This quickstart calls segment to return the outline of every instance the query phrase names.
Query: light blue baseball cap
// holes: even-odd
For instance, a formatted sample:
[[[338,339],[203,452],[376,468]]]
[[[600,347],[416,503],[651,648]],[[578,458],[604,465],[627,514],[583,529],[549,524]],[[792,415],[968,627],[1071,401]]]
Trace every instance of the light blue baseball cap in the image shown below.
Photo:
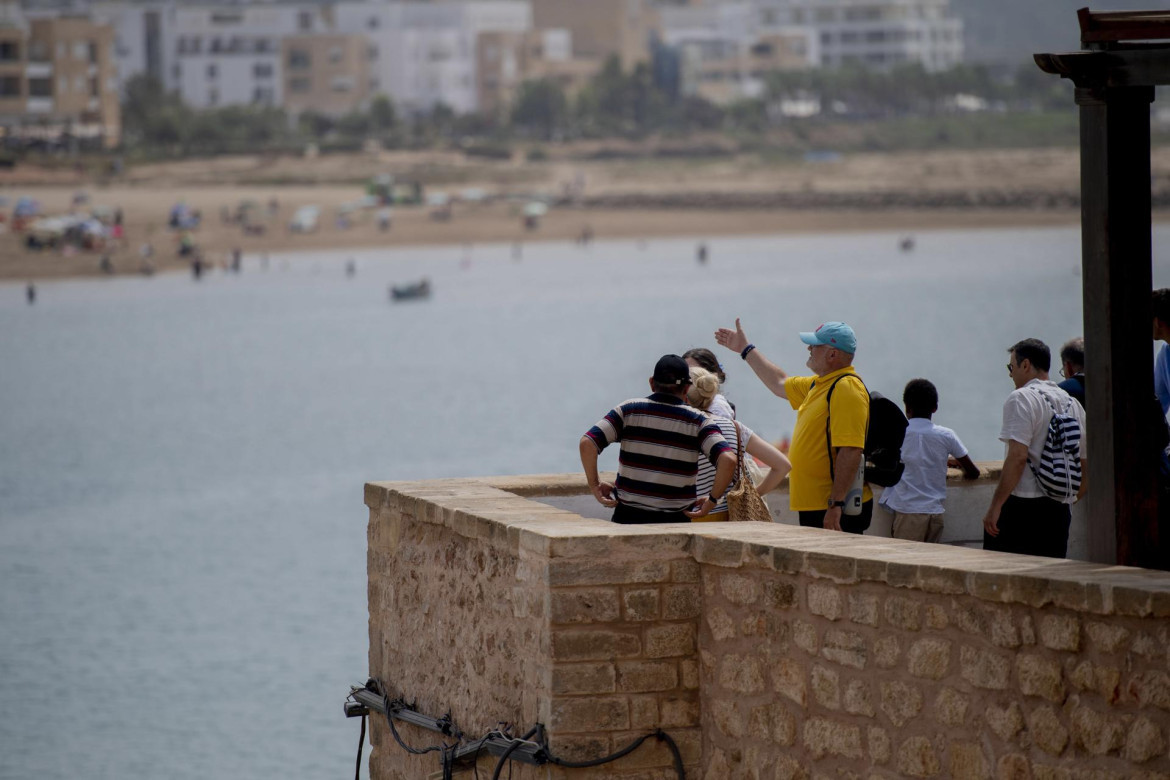
[[[853,355],[856,351],[856,339],[853,329],[845,323],[833,321],[824,323],[812,332],[800,332],[799,336],[804,343],[810,345],[826,345]]]

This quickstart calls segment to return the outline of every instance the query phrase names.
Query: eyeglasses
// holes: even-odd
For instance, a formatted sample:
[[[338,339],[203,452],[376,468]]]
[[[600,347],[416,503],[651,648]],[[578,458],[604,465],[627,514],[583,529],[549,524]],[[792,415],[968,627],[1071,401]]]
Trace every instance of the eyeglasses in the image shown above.
[[[1006,366],[1009,376],[1013,374],[1013,365],[1009,362]]]
[[[1062,367],[1059,371],[1059,375],[1063,378],[1067,378],[1067,375],[1064,368]]]

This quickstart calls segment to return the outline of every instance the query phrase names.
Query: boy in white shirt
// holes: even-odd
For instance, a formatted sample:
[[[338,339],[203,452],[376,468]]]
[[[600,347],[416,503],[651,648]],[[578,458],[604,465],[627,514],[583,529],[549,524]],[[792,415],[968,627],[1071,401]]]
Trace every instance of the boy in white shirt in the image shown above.
[[[937,543],[942,534],[948,460],[954,458],[962,469],[964,478],[975,479],[980,475],[979,469],[970,458],[963,444],[951,429],[934,424],[930,419],[938,407],[938,391],[929,380],[919,378],[911,380],[905,387],[903,401],[909,423],[900,454],[906,468],[899,482],[882,493],[878,504],[894,516],[892,534],[894,538]]]

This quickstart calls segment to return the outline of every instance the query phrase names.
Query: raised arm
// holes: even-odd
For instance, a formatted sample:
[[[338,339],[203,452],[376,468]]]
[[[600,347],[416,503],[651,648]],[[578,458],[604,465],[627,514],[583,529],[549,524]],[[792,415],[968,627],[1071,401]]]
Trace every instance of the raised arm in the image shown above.
[[[785,478],[791,469],[791,464],[788,458],[774,446],[758,435],[751,435],[745,448],[748,454],[755,457],[771,468],[757,487],[758,492],[763,495],[775,489]]]
[[[787,398],[784,382],[788,375],[784,371],[764,357],[758,348],[753,347],[745,359],[748,364],[757,376],[771,392],[781,398]],[[735,330],[720,328],[714,333],[717,343],[741,355],[750,344],[737,317]]]

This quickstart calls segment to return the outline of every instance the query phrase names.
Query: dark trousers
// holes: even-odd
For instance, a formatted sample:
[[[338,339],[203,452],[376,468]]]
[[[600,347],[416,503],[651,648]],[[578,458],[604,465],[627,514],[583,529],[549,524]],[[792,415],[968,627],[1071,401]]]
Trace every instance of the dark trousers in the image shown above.
[[[869,527],[873,512],[873,503],[872,499],[863,503],[860,514],[853,516],[841,514],[841,527],[844,532],[862,535]],[[807,510],[799,512],[799,522],[800,526],[824,528],[824,519],[827,509],[821,510]]]
[[[688,523],[692,520],[680,511],[656,511],[620,503],[615,507],[611,522],[624,524]]]
[[[1010,496],[1002,508],[998,522],[999,534],[995,538],[984,532],[984,550],[991,550],[1057,558],[1066,558],[1071,513],[1069,506],[1046,497],[1034,498],[1025,498]]]

